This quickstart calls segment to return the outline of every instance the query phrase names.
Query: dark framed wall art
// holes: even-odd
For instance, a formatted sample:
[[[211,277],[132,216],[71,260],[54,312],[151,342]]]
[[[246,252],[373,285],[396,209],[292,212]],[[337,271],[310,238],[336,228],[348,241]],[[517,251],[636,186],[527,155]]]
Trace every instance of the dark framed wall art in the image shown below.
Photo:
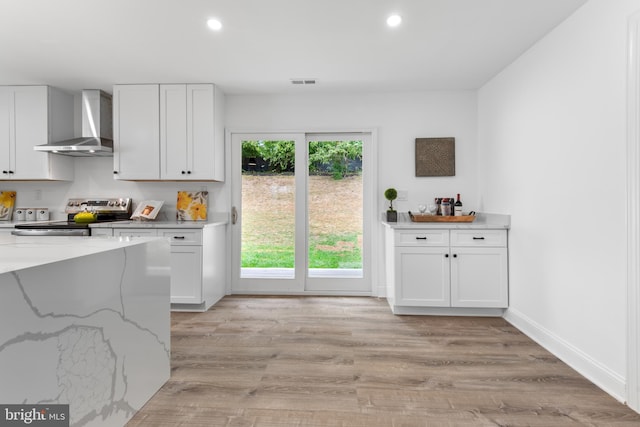
[[[443,138],[416,138],[415,143],[415,177],[421,177],[448,176],[455,176],[455,138],[451,137]]]

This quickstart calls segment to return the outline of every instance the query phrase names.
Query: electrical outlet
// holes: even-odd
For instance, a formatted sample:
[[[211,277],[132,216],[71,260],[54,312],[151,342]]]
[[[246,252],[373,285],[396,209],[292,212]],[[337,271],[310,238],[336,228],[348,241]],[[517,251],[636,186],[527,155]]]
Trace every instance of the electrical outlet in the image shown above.
[[[408,190],[398,190],[398,195],[397,200],[400,201],[408,201]]]

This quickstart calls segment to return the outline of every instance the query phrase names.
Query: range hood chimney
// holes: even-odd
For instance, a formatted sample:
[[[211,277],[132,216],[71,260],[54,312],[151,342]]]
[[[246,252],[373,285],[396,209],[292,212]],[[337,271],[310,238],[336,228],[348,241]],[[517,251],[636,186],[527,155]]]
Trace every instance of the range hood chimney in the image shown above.
[[[112,107],[112,96],[103,91],[96,89],[87,89],[82,91],[82,137],[35,146],[34,150],[69,156],[82,157],[113,156]]]

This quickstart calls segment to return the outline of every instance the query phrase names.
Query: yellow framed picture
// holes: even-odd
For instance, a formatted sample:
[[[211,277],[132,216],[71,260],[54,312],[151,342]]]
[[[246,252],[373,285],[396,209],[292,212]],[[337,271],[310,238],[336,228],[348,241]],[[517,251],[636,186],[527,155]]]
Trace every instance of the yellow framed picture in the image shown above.
[[[0,220],[4,221],[8,221],[12,219],[12,215],[15,204],[16,196],[17,193],[14,191],[0,191]]]
[[[178,191],[177,200],[177,220],[186,221],[207,221],[208,197],[208,191],[198,191],[194,192],[184,191]]]

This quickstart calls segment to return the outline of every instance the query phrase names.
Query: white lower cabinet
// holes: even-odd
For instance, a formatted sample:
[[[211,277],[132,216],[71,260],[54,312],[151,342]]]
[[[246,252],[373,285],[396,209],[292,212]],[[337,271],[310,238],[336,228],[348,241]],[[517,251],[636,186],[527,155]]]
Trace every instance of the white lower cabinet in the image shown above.
[[[426,306],[449,307],[451,301],[450,290],[450,269],[448,256],[448,248],[434,247],[398,247],[395,252],[395,273],[394,281],[402,285],[395,288],[396,304],[404,306]]]
[[[399,229],[387,228],[386,237],[387,299],[394,313],[401,314],[440,314],[499,315],[508,305],[508,255],[506,230],[489,230]]]
[[[168,238],[171,245],[171,304],[200,304],[204,302],[203,293],[203,263],[202,230],[188,229],[179,230],[171,229],[158,229],[158,235]]]
[[[172,244],[171,247],[171,304],[199,304],[203,302],[202,293],[202,246],[183,246]]]
[[[225,236],[225,226],[212,226],[200,229],[188,228],[169,229],[165,228],[113,228],[113,236],[120,237],[139,237],[160,236],[169,239],[170,244],[171,280],[171,302],[173,310],[182,311],[205,311],[222,298],[226,294],[225,254],[224,248]],[[95,234],[95,230],[107,230],[109,229],[92,228],[92,235],[102,235],[101,231]]]
[[[504,308],[508,307],[507,248],[470,248],[452,247],[451,268],[451,307],[475,307]]]

